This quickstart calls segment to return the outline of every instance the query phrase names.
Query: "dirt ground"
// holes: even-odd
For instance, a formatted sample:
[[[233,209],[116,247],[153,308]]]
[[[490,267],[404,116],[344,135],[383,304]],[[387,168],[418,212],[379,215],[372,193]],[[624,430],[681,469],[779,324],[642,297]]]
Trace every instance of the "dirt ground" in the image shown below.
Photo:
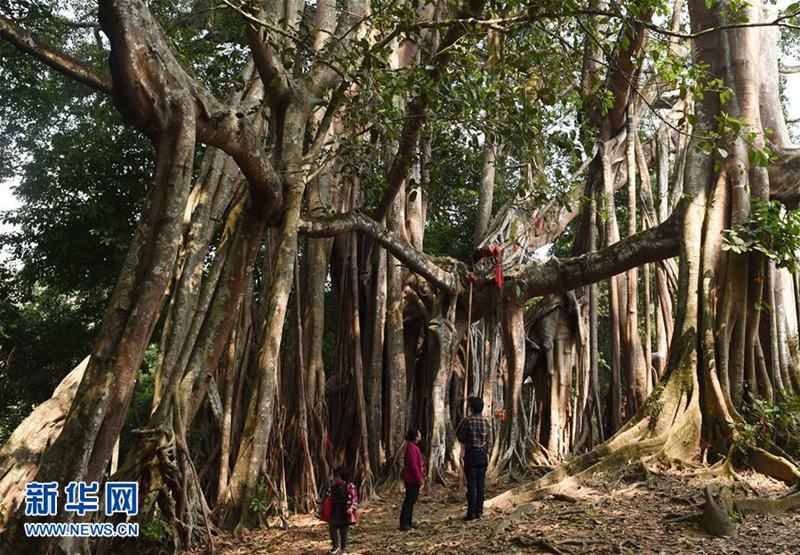
[[[738,537],[734,539],[709,537],[692,521],[667,522],[671,518],[689,515],[696,510],[692,503],[702,502],[702,489],[711,479],[678,473],[654,474],[640,470],[622,478],[609,478],[584,486],[562,499],[549,498],[534,504],[530,513],[512,521],[507,514],[489,511],[481,521],[464,522],[465,498],[457,484],[421,492],[414,516],[422,525],[418,531],[400,532],[397,528],[402,495],[398,490],[361,504],[361,524],[351,529],[348,553],[368,555],[391,554],[572,553],[620,554],[800,554],[800,511],[773,516],[747,515],[738,525]],[[223,537],[216,540],[216,552],[227,555],[286,554],[322,554],[331,549],[326,525],[307,515],[290,517],[288,531],[275,528],[246,532],[241,538]],[[758,475],[748,474],[744,476],[751,489],[748,493],[737,489],[737,495],[777,495],[786,486]],[[492,494],[507,488],[493,485]]]

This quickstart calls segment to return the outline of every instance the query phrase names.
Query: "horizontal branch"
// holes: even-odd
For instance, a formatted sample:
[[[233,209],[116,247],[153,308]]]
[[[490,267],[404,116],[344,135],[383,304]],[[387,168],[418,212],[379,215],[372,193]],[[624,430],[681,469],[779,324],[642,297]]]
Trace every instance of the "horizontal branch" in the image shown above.
[[[81,83],[106,94],[112,94],[112,84],[109,77],[85,65],[80,61],[60,51],[40,40],[5,17],[0,16],[0,37],[18,49],[29,54],[59,72]]]
[[[547,262],[530,264],[517,273],[506,274],[507,291],[516,290],[519,297],[526,298],[567,291],[617,275],[637,266],[677,256],[679,251],[682,210],[678,209],[665,221],[659,225],[626,238],[599,251],[566,259],[553,259]],[[470,275],[466,264],[453,259],[433,257],[413,247],[401,237],[360,212],[350,212],[325,217],[303,220],[299,227],[300,234],[309,237],[330,237],[350,232],[361,233],[375,240],[407,267],[434,285],[451,293],[461,292],[461,276]],[[495,287],[487,281],[479,280],[478,286]]]
[[[409,269],[423,277],[432,284],[451,293],[456,293],[460,290],[459,266],[465,276],[467,275],[466,265],[453,259],[433,257],[415,248],[400,236],[360,212],[348,212],[329,216],[304,220],[300,223],[299,234],[310,237],[330,237],[350,232],[356,232],[368,236],[382,246]],[[451,272],[441,266],[446,265],[452,266]]]
[[[553,259],[544,263],[536,263],[528,265],[517,275],[508,276],[511,287],[518,290],[522,298],[530,298],[547,294],[565,292],[587,284],[595,283],[626,271],[640,265],[673,257],[678,255],[681,235],[679,225],[682,219],[682,210],[676,210],[672,216],[657,226],[625,238],[601,250],[576,257],[565,259]]]

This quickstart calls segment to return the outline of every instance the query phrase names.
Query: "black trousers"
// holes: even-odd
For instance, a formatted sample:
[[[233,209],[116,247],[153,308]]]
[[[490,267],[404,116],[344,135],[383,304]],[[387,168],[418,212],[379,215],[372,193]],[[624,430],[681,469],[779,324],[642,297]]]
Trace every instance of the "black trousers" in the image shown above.
[[[330,537],[332,542],[332,546],[334,550],[341,546],[342,551],[346,551],[347,547],[347,540],[349,524],[340,525],[330,524],[329,527]]]
[[[413,519],[413,509],[418,497],[421,486],[419,483],[405,483],[405,495],[400,516],[400,527],[410,527]]]
[[[485,492],[485,477],[487,468],[487,464],[483,462],[478,464],[465,464],[465,475],[467,483],[467,501],[468,505],[467,518],[474,518],[482,516]]]

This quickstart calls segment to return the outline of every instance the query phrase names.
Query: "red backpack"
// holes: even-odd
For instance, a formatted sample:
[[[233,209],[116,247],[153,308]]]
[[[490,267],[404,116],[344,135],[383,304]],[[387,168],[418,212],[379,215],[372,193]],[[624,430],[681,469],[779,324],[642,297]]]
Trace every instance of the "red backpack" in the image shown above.
[[[332,497],[329,490],[326,493],[322,502],[316,513],[317,518],[324,522],[329,522],[331,517],[332,507],[333,502]]]

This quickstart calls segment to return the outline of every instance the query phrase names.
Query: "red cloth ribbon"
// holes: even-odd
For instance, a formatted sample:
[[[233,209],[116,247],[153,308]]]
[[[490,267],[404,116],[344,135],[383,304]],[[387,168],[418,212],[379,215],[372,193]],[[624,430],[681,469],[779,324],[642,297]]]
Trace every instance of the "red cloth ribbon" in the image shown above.
[[[495,263],[495,277],[498,287],[498,288],[502,288],[503,279],[502,268],[502,263],[501,259],[502,253],[502,247],[493,247],[493,252]]]
[[[503,279],[502,268],[502,256],[503,246],[493,246],[491,247],[484,247],[479,250],[482,259],[483,258],[490,256],[494,259],[495,271],[495,278],[498,288],[502,288]]]

